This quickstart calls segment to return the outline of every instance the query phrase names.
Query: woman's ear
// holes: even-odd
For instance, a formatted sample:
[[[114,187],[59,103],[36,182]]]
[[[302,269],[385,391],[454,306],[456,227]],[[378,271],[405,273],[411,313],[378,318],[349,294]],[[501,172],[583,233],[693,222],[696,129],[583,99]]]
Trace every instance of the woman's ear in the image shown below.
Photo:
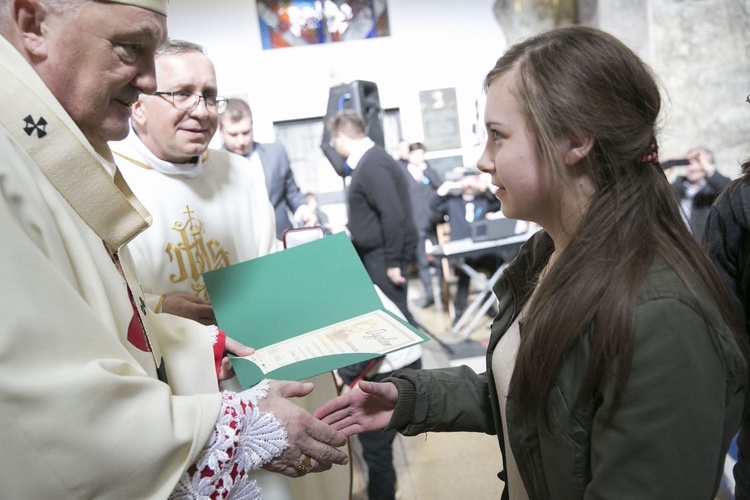
[[[20,40],[27,52],[37,58],[41,59],[46,58],[48,52],[46,35],[48,31],[46,25],[47,17],[49,10],[47,6],[37,0],[13,0],[12,5],[13,18],[12,21],[18,31]]]
[[[565,164],[568,166],[573,166],[575,165],[588,155],[594,144],[594,138],[588,134],[570,134],[568,138],[569,140],[569,146],[565,154]]]

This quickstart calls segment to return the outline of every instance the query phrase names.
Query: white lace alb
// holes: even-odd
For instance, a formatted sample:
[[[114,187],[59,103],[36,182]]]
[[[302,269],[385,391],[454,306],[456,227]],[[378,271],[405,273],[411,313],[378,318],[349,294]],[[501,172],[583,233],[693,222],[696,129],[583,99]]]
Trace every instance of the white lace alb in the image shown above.
[[[227,391],[222,392],[222,408],[213,434],[193,465],[184,472],[169,499],[261,499],[262,495],[256,481],[250,478],[250,471],[258,469],[275,457],[279,456],[288,445],[286,431],[280,421],[271,414],[261,412],[257,406],[258,402],[267,396],[270,381],[264,380],[251,389],[242,393]]]

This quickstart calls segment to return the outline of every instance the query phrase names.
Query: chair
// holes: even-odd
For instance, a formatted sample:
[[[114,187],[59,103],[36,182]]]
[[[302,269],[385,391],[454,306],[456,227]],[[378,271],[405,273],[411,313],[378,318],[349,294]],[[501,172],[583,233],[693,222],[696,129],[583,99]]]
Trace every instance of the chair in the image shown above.
[[[453,320],[455,316],[455,309],[452,295],[450,291],[450,284],[456,282],[457,278],[454,270],[447,258],[441,257],[440,261],[443,278],[441,284],[441,296],[443,308],[448,311],[449,317]],[[447,221],[436,226],[437,241],[440,246],[450,241],[450,226]]]

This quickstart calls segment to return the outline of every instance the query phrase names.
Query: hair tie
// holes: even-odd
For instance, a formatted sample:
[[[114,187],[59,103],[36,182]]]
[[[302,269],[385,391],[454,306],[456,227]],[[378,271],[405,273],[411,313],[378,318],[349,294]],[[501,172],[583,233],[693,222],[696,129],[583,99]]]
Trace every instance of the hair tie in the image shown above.
[[[659,162],[658,151],[658,147],[656,143],[651,143],[648,149],[648,153],[638,158],[638,163],[647,164],[658,164]]]

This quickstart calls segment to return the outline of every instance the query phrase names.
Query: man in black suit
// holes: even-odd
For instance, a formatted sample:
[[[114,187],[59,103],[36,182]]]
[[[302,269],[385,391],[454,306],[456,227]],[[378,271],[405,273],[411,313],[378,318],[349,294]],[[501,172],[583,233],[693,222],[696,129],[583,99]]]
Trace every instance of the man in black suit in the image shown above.
[[[408,184],[402,168],[383,148],[366,136],[364,124],[359,114],[352,110],[344,110],[333,116],[328,124],[332,144],[337,153],[344,159],[351,172],[351,182],[348,189],[348,200],[349,214],[348,227],[353,244],[372,280],[397,306],[411,324],[418,326],[407,306],[407,290],[406,267],[414,255],[417,242],[417,233],[413,220]]]
[[[426,241],[436,242],[435,226],[431,224],[431,214],[430,203],[436,191],[442,182],[439,174],[431,168],[424,158],[426,150],[422,143],[417,142],[409,145],[409,154],[407,162],[402,167],[406,176],[410,192],[413,218],[419,237],[415,256],[418,273],[424,289],[424,297],[417,305],[421,308],[425,308],[434,304],[434,293],[432,283],[432,271],[434,267],[426,252]]]
[[[283,233],[286,229],[296,226],[311,226],[317,224],[317,218],[307,205],[307,200],[297,185],[284,147],[279,143],[258,143],[254,141],[252,114],[249,105],[241,99],[231,98],[228,103],[226,111],[221,115],[220,130],[225,150],[247,157],[251,161],[260,161],[265,177],[268,195],[275,212],[277,238],[281,239]]]
[[[332,117],[328,124],[332,145],[338,154],[346,160],[346,170],[351,176],[347,197],[349,210],[348,228],[353,244],[374,284],[401,310],[407,320],[416,327],[420,327],[408,310],[406,268],[414,256],[417,242],[417,232],[413,220],[408,181],[402,166],[387,153],[385,149],[366,136],[364,122],[356,111],[344,110]],[[396,431],[377,431],[358,434],[368,468],[367,497],[373,500],[390,500],[395,498],[397,476],[393,464],[392,442]],[[416,369],[421,366],[421,358],[412,359],[394,366],[386,355],[381,368],[375,369],[371,364],[358,364],[340,370],[339,374],[347,385],[355,386],[359,379],[377,381],[386,378],[396,369],[405,367]]]

